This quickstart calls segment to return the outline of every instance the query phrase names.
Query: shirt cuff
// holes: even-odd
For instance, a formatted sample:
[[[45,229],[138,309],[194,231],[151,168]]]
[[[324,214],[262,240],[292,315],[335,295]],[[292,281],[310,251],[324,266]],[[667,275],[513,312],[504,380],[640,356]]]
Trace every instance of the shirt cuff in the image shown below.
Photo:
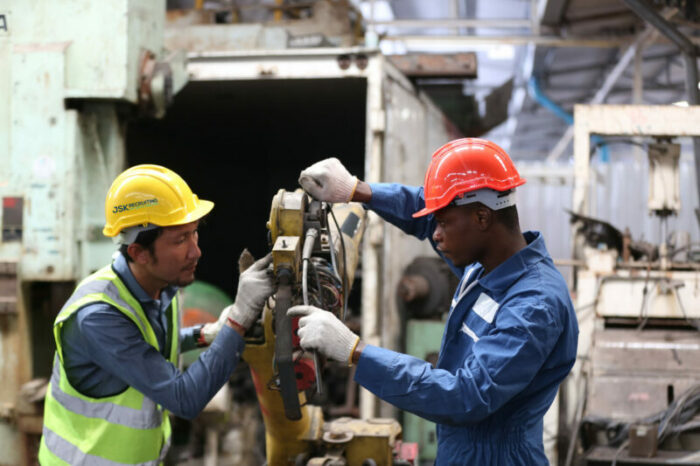
[[[194,337],[194,331],[196,327],[191,327],[180,328],[180,351],[184,353],[185,352],[195,349],[198,347]]]
[[[369,202],[362,205],[372,210],[377,209],[381,209],[385,206],[389,205],[395,195],[395,190],[391,189],[392,184],[386,183],[368,183],[372,194]]]
[[[221,329],[216,337],[209,347],[208,351],[214,351],[228,357],[234,353],[236,358],[240,358],[240,357],[245,347],[245,340],[237,331],[225,324]]]

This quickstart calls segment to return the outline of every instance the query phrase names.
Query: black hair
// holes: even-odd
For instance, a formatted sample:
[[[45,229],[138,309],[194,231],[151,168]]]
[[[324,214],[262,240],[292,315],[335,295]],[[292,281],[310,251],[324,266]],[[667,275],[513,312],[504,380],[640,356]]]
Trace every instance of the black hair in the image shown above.
[[[157,227],[150,230],[145,231],[141,231],[137,236],[134,243],[138,244],[145,248],[154,256],[154,244],[156,240],[163,232],[163,227]],[[123,244],[118,249],[128,262],[133,262],[133,260],[127,251],[129,245]]]
[[[497,222],[502,224],[509,230],[513,232],[519,231],[520,228],[519,223],[519,218],[516,205],[513,205],[508,207],[494,211],[494,216]]]

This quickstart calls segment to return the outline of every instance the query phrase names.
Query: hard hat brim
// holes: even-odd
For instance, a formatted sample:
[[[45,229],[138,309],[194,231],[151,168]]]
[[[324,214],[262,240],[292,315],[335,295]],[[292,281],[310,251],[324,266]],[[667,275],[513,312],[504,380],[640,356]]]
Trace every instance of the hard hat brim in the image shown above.
[[[196,209],[189,213],[185,216],[179,221],[165,225],[159,225],[164,227],[171,226],[183,225],[189,223],[199,220],[205,216],[210,213],[214,206],[214,204],[212,201],[202,200],[200,199],[196,208]]]
[[[421,217],[426,216],[446,206],[440,206],[438,207],[430,208],[426,207],[412,214],[412,218],[417,218]]]

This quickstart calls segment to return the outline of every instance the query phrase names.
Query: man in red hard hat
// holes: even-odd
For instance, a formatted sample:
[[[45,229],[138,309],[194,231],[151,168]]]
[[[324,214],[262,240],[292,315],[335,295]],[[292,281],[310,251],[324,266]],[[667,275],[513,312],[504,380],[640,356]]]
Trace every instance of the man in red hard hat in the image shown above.
[[[477,465],[548,464],[543,445],[543,417],[575,361],[578,335],[577,320],[564,279],[556,269],[539,232],[520,232],[514,189],[524,183],[506,152],[492,142],[468,138],[448,142],[434,153],[422,188],[393,184],[366,184],[350,174],[337,159],[324,159],[301,172],[300,185],[315,198],[327,202],[359,201],[405,232],[430,241],[436,251],[461,278],[450,307],[436,367],[414,357],[366,344],[330,313],[312,306],[294,306],[288,314],[301,317],[298,331],[303,348],[318,350],[332,359],[357,364],[355,380],[382,399],[437,424],[438,448],[436,465],[472,464]]]

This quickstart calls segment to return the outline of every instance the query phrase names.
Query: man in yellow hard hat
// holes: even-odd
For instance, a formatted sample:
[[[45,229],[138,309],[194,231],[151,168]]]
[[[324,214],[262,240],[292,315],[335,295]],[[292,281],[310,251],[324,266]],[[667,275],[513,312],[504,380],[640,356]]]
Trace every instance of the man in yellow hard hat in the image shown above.
[[[110,465],[125,464],[158,465],[168,451],[171,433],[168,411],[182,418],[194,418],[230,377],[243,351],[245,330],[257,319],[265,301],[273,293],[273,283],[267,272],[269,256],[258,261],[241,275],[235,302],[223,311],[218,322],[199,328],[179,329],[180,316],[177,289],[193,282],[201,252],[198,246],[198,224],[213,208],[213,202],[198,199],[180,176],[166,168],[154,165],[140,165],[124,171],[112,184],[105,202],[106,223],[103,233],[121,245],[112,263],[83,280],[65,304],[55,320],[54,329],[57,350],[50,385],[46,396],[43,434],[39,455],[41,465]],[[209,344],[208,349],[183,373],[177,367],[179,352]]]

